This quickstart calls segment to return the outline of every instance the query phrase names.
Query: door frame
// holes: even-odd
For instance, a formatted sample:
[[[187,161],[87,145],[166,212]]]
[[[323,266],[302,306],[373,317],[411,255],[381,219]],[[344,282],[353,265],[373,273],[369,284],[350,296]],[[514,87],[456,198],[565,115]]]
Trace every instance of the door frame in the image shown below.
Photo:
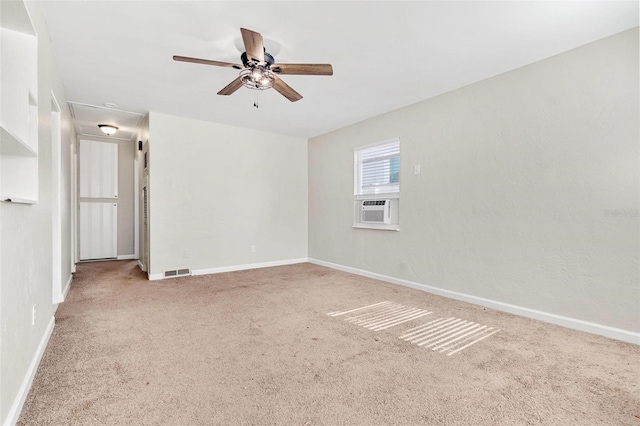
[[[52,228],[52,300],[53,304],[58,304],[64,301],[64,297],[62,285],[62,194],[62,119],[61,115],[62,111],[53,91],[51,91],[51,110],[50,114],[51,122],[50,130],[51,134],[51,148],[52,154],[51,158]]]

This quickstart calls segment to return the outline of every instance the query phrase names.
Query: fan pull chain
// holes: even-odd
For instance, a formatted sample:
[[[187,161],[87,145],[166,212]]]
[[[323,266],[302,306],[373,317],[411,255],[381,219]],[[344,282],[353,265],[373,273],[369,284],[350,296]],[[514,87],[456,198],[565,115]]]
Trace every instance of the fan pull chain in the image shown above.
[[[258,99],[258,95],[259,91],[255,90],[257,91],[254,91],[254,101],[253,105],[255,108],[259,108]]]

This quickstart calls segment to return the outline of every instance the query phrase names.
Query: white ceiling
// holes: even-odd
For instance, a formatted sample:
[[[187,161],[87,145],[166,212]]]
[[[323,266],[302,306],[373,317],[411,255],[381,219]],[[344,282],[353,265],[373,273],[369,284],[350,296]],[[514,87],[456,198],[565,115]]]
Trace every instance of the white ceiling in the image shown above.
[[[613,34],[638,26],[638,1],[500,2],[401,2],[397,1],[339,2],[320,2],[104,1],[38,1],[46,19],[69,101],[98,105],[110,102],[124,110],[143,113],[153,111],[300,137],[312,137],[455,89],[505,72]],[[237,70],[172,61],[173,54],[239,63],[240,27],[260,32],[265,38],[268,52],[271,45],[277,63],[332,63],[334,76],[282,76],[285,81],[305,97],[293,104],[273,90],[259,93],[259,109],[252,108],[255,91],[243,88],[230,96],[217,96],[217,92],[237,76]]]
[[[69,103],[75,127],[78,136],[82,136],[105,137],[105,134],[99,129],[98,124],[111,124],[119,128],[115,133],[108,137],[111,139],[117,139],[130,141],[137,137],[137,130],[141,124],[144,118],[143,114],[124,111],[112,108],[101,107],[72,102]]]

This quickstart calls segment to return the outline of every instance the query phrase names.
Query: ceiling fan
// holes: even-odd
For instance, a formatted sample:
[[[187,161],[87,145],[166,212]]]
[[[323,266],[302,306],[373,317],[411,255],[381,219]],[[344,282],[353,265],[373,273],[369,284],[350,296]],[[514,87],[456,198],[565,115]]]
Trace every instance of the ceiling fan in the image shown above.
[[[232,68],[241,70],[239,76],[228,85],[218,92],[218,95],[230,95],[243,86],[255,90],[264,90],[273,88],[292,102],[300,100],[302,96],[277,76],[280,75],[333,75],[333,70],[331,64],[302,64],[276,63],[274,57],[266,52],[261,34],[241,27],[242,39],[246,50],[241,56],[242,65],[225,62],[174,55],[173,60]]]

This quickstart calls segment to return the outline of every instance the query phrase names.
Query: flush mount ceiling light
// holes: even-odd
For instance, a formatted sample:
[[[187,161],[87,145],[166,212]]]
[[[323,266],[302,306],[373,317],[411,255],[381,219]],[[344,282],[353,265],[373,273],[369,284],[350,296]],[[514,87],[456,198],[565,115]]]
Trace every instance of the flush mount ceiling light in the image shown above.
[[[101,131],[107,135],[111,135],[115,133],[118,129],[118,127],[111,125],[101,124],[97,126],[101,129]]]

